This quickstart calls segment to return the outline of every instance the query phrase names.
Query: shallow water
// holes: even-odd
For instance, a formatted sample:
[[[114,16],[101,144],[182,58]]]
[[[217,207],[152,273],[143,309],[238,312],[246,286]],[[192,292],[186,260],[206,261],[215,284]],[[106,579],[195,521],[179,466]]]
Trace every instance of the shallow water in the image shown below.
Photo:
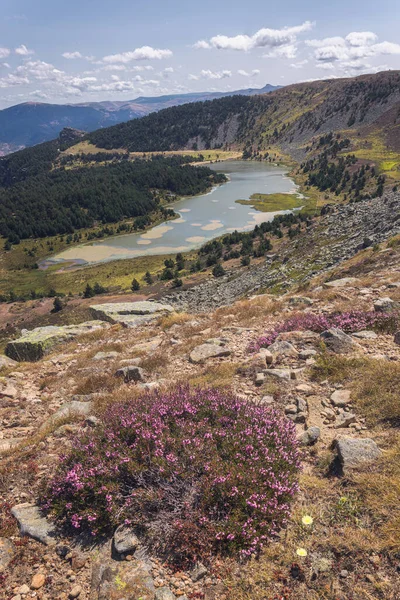
[[[76,261],[80,263],[94,263],[146,255],[167,254],[188,251],[199,247],[207,241],[228,232],[252,230],[257,223],[271,220],[275,216],[289,211],[281,211],[268,213],[255,211],[252,207],[235,203],[240,199],[249,199],[253,193],[296,193],[296,185],[287,175],[287,169],[265,163],[241,161],[222,162],[209,166],[214,170],[226,173],[229,178],[228,182],[215,188],[210,193],[183,199],[170,205],[179,215],[178,219],[165,222],[143,233],[133,233],[111,237],[71,248],[51,258],[48,262]]]

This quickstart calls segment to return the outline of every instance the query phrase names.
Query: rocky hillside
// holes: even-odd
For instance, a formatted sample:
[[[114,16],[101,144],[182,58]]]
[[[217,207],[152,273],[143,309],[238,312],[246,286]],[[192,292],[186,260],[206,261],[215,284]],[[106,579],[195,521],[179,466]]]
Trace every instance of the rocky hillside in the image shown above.
[[[254,95],[258,93],[267,93],[279,87],[268,84],[260,89],[251,88],[227,92],[210,92],[152,97],[139,97],[130,101],[111,101],[61,105],[35,102],[28,102],[0,110],[0,156],[5,155],[18,150],[54,139],[64,127],[69,127],[91,131],[145,116],[150,113],[172,106],[235,95]]]
[[[127,303],[102,301],[91,305],[84,323],[27,330],[9,342],[1,359],[0,401],[0,577],[3,598],[17,600],[33,596],[42,600],[77,598],[81,600],[121,599],[172,600],[177,599],[233,600],[347,598],[357,599],[398,597],[400,540],[399,536],[400,450],[398,443],[400,364],[399,194],[389,194],[382,198],[337,208],[303,226],[295,239],[282,239],[281,263],[272,255],[260,267],[245,267],[220,280],[154,301]],[[262,415],[266,411],[298,439],[301,467],[289,518],[256,557],[240,561],[235,552],[206,554],[198,547],[202,559],[176,567],[176,548],[164,551],[169,529],[155,529],[158,544],[152,545],[144,527],[148,514],[140,513],[139,527],[122,521],[102,539],[87,540],[78,528],[62,529],[54,518],[56,506],[47,517],[37,504],[58,468],[60,455],[73,453],[81,440],[94,439],[112,423],[122,405],[124,418],[148,393],[158,389],[161,398],[169,398],[164,411],[174,406],[177,381],[195,388],[210,386],[224,394],[230,388],[239,402]],[[99,506],[95,496],[90,503],[75,506],[75,523]],[[75,485],[79,497],[81,473],[77,464],[68,474],[68,485]],[[180,515],[180,486],[176,486],[172,506]],[[150,480],[140,482],[150,495]],[[150,496],[153,511],[158,506],[156,497]],[[19,307],[28,314],[34,303]],[[159,488],[159,493],[169,493],[169,486]],[[110,454],[112,462],[122,457]],[[254,450],[246,445],[249,457]],[[169,516],[165,505],[164,522]]]
[[[255,151],[266,150],[270,145],[279,143],[290,152],[303,148],[314,136],[331,131],[363,131],[374,126],[383,131],[387,144],[397,148],[396,136],[398,114],[400,105],[400,72],[392,71],[346,79],[326,80],[296,84],[276,90],[270,94],[244,98],[223,99],[181,107],[172,108],[137,122],[132,122],[95,132],[89,136],[91,142],[101,148],[126,148],[133,151],[147,151],[180,149],[194,145],[199,148],[220,147],[234,143]],[[157,141],[153,136],[153,130],[159,131]]]

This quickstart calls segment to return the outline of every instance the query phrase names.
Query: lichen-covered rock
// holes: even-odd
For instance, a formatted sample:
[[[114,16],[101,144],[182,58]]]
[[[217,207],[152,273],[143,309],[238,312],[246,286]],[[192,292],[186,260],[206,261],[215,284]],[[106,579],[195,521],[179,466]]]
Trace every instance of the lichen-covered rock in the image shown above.
[[[311,446],[315,444],[318,440],[320,438],[321,432],[319,427],[315,426],[311,426],[298,437],[298,440],[302,445],[307,446]]]
[[[115,376],[124,378],[125,383],[128,383],[132,381],[137,382],[141,382],[145,381],[145,371],[140,367],[136,365],[128,365],[118,369],[115,374]]]
[[[357,282],[357,279],[353,277],[347,277],[343,278],[323,283],[323,287],[328,288],[342,288],[352,286]]]
[[[149,301],[141,301],[137,302],[113,303],[108,303],[90,306],[90,312],[94,318],[103,320],[115,324],[120,324],[124,327],[129,328],[133,328],[139,325],[156,319],[164,314],[170,313],[174,311],[173,307],[167,304]]]
[[[39,360],[48,353],[58,344],[72,339],[78,336],[103,328],[109,327],[108,323],[99,320],[95,320],[76,325],[62,326],[51,326],[39,327],[29,331],[24,329],[20,338],[8,342],[5,352],[8,357],[17,361],[26,361],[33,362]]]
[[[46,518],[38,506],[27,503],[16,505],[11,509],[11,513],[17,521],[21,535],[30,537],[46,545],[56,545],[55,533],[55,529],[51,523]]]

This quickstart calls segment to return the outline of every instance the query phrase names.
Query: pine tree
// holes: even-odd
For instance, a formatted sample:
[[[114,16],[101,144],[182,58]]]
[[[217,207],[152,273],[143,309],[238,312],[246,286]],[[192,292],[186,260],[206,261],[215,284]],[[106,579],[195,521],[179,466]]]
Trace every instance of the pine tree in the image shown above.
[[[52,313],[56,313],[62,310],[63,309],[63,305],[60,298],[59,297],[55,297],[53,305],[53,309],[51,311]]]
[[[150,272],[148,271],[147,271],[144,277],[144,279],[148,285],[151,285],[153,282],[153,278]]]
[[[132,291],[134,292],[140,290],[140,285],[136,278],[135,277],[132,281],[131,286]]]
[[[89,282],[86,286],[83,296],[85,298],[91,298],[95,296],[94,290],[93,289],[90,285]]]

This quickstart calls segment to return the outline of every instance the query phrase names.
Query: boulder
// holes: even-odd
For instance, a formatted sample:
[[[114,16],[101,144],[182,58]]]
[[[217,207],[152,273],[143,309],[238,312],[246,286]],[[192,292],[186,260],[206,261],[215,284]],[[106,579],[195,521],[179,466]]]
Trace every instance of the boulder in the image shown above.
[[[93,408],[93,403],[89,401],[88,402],[84,402],[72,400],[72,401],[64,403],[59,409],[44,422],[40,429],[46,429],[50,425],[54,426],[58,422],[63,420],[68,417],[72,416],[87,417],[91,416]]]
[[[366,330],[361,330],[363,331],[355,332],[352,335],[352,337],[359,339],[377,339],[378,336],[377,335],[374,331]]]
[[[343,407],[347,405],[350,401],[351,392],[348,390],[341,389],[334,392],[333,392],[330,398],[332,403],[335,407]]]
[[[400,345],[400,330],[396,332],[394,336],[394,343],[397,343],[395,344]]]
[[[316,426],[311,426],[298,437],[298,440],[301,445],[307,446],[311,446],[315,444],[317,442],[321,435],[320,428]]]
[[[0,370],[4,368],[14,367],[18,364],[17,361],[13,360],[10,358],[6,356],[0,356]]]
[[[276,341],[268,347],[269,352],[274,356],[279,357],[283,356],[286,357],[297,357],[298,353],[294,346],[290,343],[286,341]]]
[[[374,304],[374,310],[377,312],[386,313],[400,309],[400,302],[396,302],[391,299],[392,298],[386,297],[382,297],[384,298],[379,298]]]
[[[357,278],[351,277],[347,277],[339,279],[323,283],[323,287],[328,288],[341,288],[354,286],[354,284],[358,282]]]
[[[133,530],[124,525],[120,525],[116,530],[114,534],[113,539],[114,547],[117,553],[122,554],[132,554],[137,548],[140,542]]]
[[[116,371],[115,376],[124,378],[125,383],[128,383],[132,381],[137,382],[143,382],[145,379],[145,371],[140,367],[136,365],[129,365],[120,368]]]
[[[350,426],[351,424],[356,422],[356,416],[354,413],[346,412],[342,412],[337,416],[335,424],[335,428],[346,428]]]
[[[115,324],[120,324],[124,327],[129,328],[134,328],[142,324],[156,319],[168,313],[174,312],[173,306],[157,302],[147,301],[139,301],[137,302],[113,303],[108,303],[90,306],[90,312],[94,318],[99,319]]]
[[[117,358],[119,353],[115,351],[112,351],[108,352],[98,352],[93,358],[93,360],[97,361],[104,360],[113,360]]]
[[[277,379],[286,380],[290,381],[292,378],[292,374],[290,370],[288,369],[267,369],[263,371],[264,375],[268,377],[272,377]]]
[[[17,361],[26,361],[30,362],[37,361],[50,352],[56,345],[70,340],[78,336],[100,329],[109,327],[109,325],[102,321],[96,320],[82,323],[78,325],[38,327],[30,331],[26,330],[22,330],[22,334],[20,338],[8,342],[5,352],[8,357]]]
[[[342,438],[334,441],[333,446],[337,454],[334,466],[344,473],[352,469],[362,466],[367,463],[376,461],[381,455],[381,451],[375,442],[369,438]]]
[[[228,347],[221,346],[214,344],[210,344],[206,343],[200,345],[196,347],[191,351],[189,359],[192,363],[196,364],[205,362],[208,358],[225,357],[231,355],[231,351]]]
[[[190,574],[191,578],[193,582],[196,582],[202,579],[207,575],[208,571],[206,567],[200,562],[199,562],[197,563],[196,563]]]
[[[11,509],[11,513],[17,521],[21,535],[30,537],[46,545],[56,545],[55,534],[55,528],[45,517],[39,507],[35,505],[27,503],[16,505]]]
[[[6,538],[0,538],[0,574],[5,571],[10,562],[14,558],[16,549],[13,543],[10,539]]]
[[[289,299],[289,305],[294,305],[294,306],[302,304],[306,305],[310,305],[313,304],[313,300],[307,297],[299,296],[294,296]]]
[[[351,337],[341,330],[336,328],[332,328],[321,333],[320,336],[322,340],[325,344],[328,349],[335,353],[340,354],[345,354],[353,352],[358,348],[358,346]]]
[[[92,562],[92,568],[89,598],[91,600],[128,600],[128,598],[132,598],[144,600],[154,600],[156,590],[151,575],[151,570],[152,566],[145,554],[137,550],[133,556],[135,560],[129,561],[117,561],[112,558],[111,547],[111,543],[106,543],[103,547],[99,549],[96,559]]]

